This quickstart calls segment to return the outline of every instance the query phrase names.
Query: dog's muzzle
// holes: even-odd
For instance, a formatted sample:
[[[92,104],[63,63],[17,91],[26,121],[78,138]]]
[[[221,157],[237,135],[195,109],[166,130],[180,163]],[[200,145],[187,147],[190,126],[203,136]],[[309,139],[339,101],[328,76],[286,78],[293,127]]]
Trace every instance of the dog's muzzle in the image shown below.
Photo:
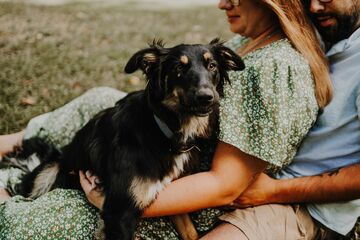
[[[193,103],[190,107],[191,110],[195,115],[200,116],[206,116],[210,114],[213,110],[214,105],[218,102],[218,96],[210,89],[212,88],[202,88],[195,92],[195,93],[193,97]]]

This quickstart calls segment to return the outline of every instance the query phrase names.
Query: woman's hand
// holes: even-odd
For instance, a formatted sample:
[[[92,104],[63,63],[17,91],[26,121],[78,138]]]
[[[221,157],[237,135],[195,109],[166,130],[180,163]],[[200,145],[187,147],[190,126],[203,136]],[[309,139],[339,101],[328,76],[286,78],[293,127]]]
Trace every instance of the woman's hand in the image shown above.
[[[9,200],[11,198],[10,194],[5,190],[7,189],[1,188],[0,189],[0,203],[4,203],[2,202]]]
[[[14,147],[16,146],[20,146],[22,142],[25,133],[25,129],[21,131],[16,133],[5,135],[0,135],[0,161],[4,155],[9,152],[13,151]]]
[[[261,205],[272,203],[276,203],[273,200],[276,194],[276,179],[271,178],[267,175],[265,173],[261,173],[257,178],[254,183],[247,188],[235,201],[234,204],[237,208],[244,208]]]
[[[88,171],[84,174],[84,172],[83,171],[79,171],[80,181],[80,183],[84,191],[89,202],[96,207],[101,210],[103,206],[105,198],[102,191],[97,185],[98,182],[99,184],[99,180],[97,176],[90,173],[92,172]]]

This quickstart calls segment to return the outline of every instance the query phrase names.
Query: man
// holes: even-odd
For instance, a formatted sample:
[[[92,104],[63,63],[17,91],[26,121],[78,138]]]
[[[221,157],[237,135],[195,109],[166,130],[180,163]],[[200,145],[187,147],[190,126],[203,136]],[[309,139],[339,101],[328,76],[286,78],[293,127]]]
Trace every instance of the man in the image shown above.
[[[322,235],[321,239],[339,239],[341,235],[347,235],[353,228],[360,214],[360,105],[360,0],[309,0],[304,3],[309,8],[311,18],[328,47],[327,56],[329,60],[331,76],[334,87],[334,96],[332,101],[319,116],[317,121],[300,147],[298,153],[293,162],[276,176],[279,180],[272,179],[263,174],[258,179],[237,201],[240,206],[244,207],[274,203],[307,203],[307,209],[313,220],[313,224],[298,225],[304,232],[305,239],[311,239],[310,232],[315,231],[315,235]]]

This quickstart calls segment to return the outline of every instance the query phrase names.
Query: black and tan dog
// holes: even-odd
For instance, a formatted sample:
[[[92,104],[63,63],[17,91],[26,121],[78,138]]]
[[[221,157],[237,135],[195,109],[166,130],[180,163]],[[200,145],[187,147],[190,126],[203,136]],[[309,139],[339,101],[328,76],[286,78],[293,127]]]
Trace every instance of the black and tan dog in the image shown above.
[[[80,188],[78,176],[73,175],[80,170],[90,170],[99,177],[105,197],[102,216],[104,221],[106,239],[132,239],[136,224],[144,209],[151,204],[162,189],[173,180],[179,177],[184,173],[186,166],[191,165],[197,154],[196,142],[200,139],[209,139],[212,133],[212,129],[216,124],[217,109],[224,82],[229,81],[227,70],[241,70],[245,67],[239,56],[216,40],[213,40],[209,45],[180,45],[166,49],[161,42],[155,42],[148,48],[142,50],[133,55],[125,67],[125,72],[131,73],[140,68],[147,77],[148,83],[145,90],[131,93],[116,103],[114,107],[104,110],[98,114],[78,132],[72,142],[59,151],[46,149],[51,146],[41,144],[37,138],[24,141],[23,147],[28,153],[37,151],[47,156],[38,167],[24,178],[21,187],[23,194],[35,198],[54,188]],[[30,147],[41,145],[42,151]]]

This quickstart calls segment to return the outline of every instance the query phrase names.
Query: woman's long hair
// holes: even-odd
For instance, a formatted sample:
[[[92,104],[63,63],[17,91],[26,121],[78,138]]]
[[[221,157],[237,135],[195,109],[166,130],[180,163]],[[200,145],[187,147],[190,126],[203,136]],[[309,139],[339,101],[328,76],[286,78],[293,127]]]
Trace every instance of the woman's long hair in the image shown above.
[[[281,26],[285,34],[292,44],[308,61],[314,78],[316,99],[320,108],[324,108],[331,100],[332,96],[332,85],[329,74],[329,69],[327,60],[321,47],[319,39],[316,34],[314,27],[307,15],[301,0],[260,0],[266,5],[277,15]]]

